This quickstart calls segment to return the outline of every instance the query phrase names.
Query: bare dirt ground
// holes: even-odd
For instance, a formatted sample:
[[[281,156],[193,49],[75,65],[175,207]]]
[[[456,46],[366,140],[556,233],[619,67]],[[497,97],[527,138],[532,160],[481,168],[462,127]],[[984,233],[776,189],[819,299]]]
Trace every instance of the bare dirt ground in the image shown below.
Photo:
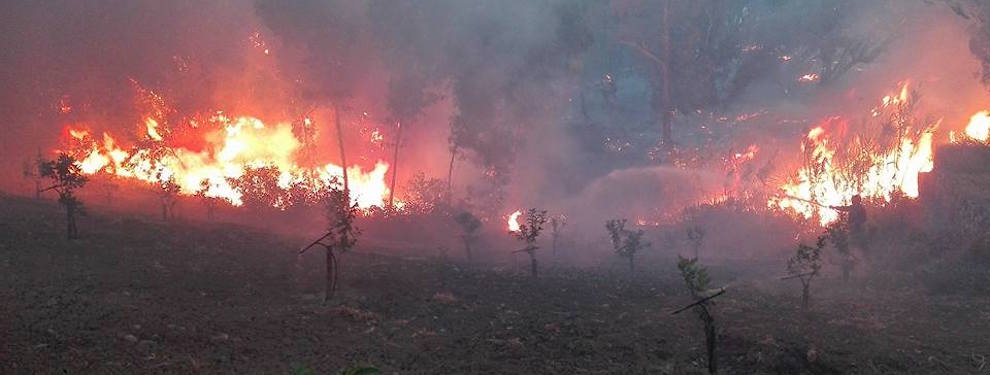
[[[294,252],[305,239],[281,237],[231,225],[198,223],[164,223],[148,218],[93,213],[81,221],[82,240],[64,241],[61,211],[52,203],[0,197],[0,374],[187,373],[289,374],[302,366],[325,374],[358,364],[372,364],[387,374],[547,373],[552,374],[687,374],[704,372],[702,327],[691,312],[673,316],[669,312],[690,301],[672,262],[643,263],[633,275],[614,267],[547,267],[536,280],[517,270],[434,259],[416,260],[369,254],[370,249],[342,256],[340,288],[333,302],[322,304],[322,255],[310,254],[298,260]],[[713,309],[721,330],[720,367],[725,374],[877,374],[990,373],[990,301],[986,295],[938,296],[910,284],[860,280],[845,285],[827,277],[814,283],[814,306],[808,313],[800,310],[798,284],[772,280],[780,271],[754,267],[742,271],[722,265],[711,269],[717,284],[731,282],[729,291]]]

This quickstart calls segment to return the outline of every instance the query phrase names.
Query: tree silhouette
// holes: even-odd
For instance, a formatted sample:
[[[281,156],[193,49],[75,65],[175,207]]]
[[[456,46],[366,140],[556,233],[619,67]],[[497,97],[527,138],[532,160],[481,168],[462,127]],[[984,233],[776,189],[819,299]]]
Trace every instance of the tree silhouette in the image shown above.
[[[60,153],[57,159],[53,161],[42,161],[39,167],[40,176],[51,179],[54,184],[40,191],[55,190],[59,196],[59,203],[66,209],[67,221],[67,239],[73,239],[78,238],[78,229],[76,223],[76,215],[86,215],[82,203],[74,194],[75,189],[83,187],[89,179],[82,173],[74,158],[64,153]]]

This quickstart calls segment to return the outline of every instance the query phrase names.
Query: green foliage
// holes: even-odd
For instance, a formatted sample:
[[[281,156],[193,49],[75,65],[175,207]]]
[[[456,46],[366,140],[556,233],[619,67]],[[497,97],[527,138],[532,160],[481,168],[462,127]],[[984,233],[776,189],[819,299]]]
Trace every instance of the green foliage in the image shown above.
[[[468,211],[464,211],[455,216],[454,220],[461,228],[464,235],[468,235],[472,236],[476,235],[482,224],[480,220]]]
[[[693,295],[696,296],[708,290],[711,282],[707,269],[699,264],[697,258],[685,258],[678,255],[678,267],[684,280],[686,285]]]
[[[448,201],[448,189],[445,181],[435,178],[427,178],[424,173],[418,171],[407,184],[405,190],[406,194],[404,198],[404,210],[408,213],[429,215],[430,214],[446,214],[449,208]]]
[[[626,219],[614,219],[607,221],[605,226],[610,236],[614,251],[617,255],[625,257],[632,257],[641,250],[652,245],[648,242],[643,241],[644,231],[640,230],[633,231],[625,228],[627,221]]]
[[[375,375],[380,374],[380,370],[374,367],[363,367],[359,366],[357,367],[353,367],[345,369],[340,371],[340,375]]]
[[[821,254],[828,238],[824,235],[819,237],[814,247],[801,244],[800,243],[794,255],[787,261],[787,271],[793,275],[810,273],[812,277],[817,274],[821,267]]]
[[[361,233],[360,229],[355,226],[355,222],[359,212],[359,208],[357,203],[351,203],[350,200],[349,192],[340,188],[339,184],[331,183],[329,187],[325,189],[324,196],[327,217],[329,224],[328,231],[330,243],[334,248],[340,251],[345,252],[351,249],[357,242],[357,238]]]
[[[537,239],[548,219],[546,210],[539,210],[532,208],[527,211],[525,223],[521,224],[518,231],[514,232],[514,236],[527,244],[527,248],[532,248],[533,251],[538,248],[535,244]]]

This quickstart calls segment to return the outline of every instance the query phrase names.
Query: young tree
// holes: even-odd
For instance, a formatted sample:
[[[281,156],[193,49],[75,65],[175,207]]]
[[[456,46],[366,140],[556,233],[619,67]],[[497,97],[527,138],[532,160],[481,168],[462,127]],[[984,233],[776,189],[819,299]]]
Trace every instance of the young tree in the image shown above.
[[[529,255],[531,262],[531,273],[534,278],[538,275],[538,265],[535,256],[535,251],[540,248],[536,244],[539,235],[543,229],[543,225],[548,221],[546,210],[539,210],[532,208],[527,211],[525,223],[519,226],[519,230],[511,233],[519,240],[525,242],[525,247],[513,253],[525,252]]]
[[[360,230],[355,225],[355,220],[360,210],[356,203],[350,203],[349,195],[346,190],[342,190],[338,184],[332,183],[330,187],[326,188],[325,195],[326,215],[329,222],[327,232],[315,241],[299,251],[299,255],[316,245],[323,246],[326,250],[326,263],[325,302],[331,299],[336,289],[338,269],[337,253],[344,253],[350,251],[357,242],[357,238],[360,234]]]
[[[196,192],[195,196],[199,199],[206,209],[207,211],[207,219],[211,221],[215,219],[215,211],[217,202],[221,199],[207,195],[209,191],[210,187],[210,183],[208,179],[203,179],[200,184],[200,188]]]
[[[455,216],[455,220],[462,229],[461,237],[464,244],[466,256],[469,262],[472,260],[472,246],[477,240],[479,236],[479,231],[482,224],[480,220],[468,211],[465,211]]]
[[[821,252],[825,245],[827,238],[824,236],[820,236],[813,247],[802,244],[799,244],[795,254],[787,261],[787,270],[789,275],[782,278],[782,280],[797,278],[802,282],[802,305],[806,310],[809,306],[810,300],[810,285],[811,281],[818,273],[821,267]]]
[[[695,259],[699,258],[699,253],[702,246],[703,242],[706,232],[704,228],[696,225],[691,227],[687,231],[687,236],[692,246],[694,253],[694,257]]]
[[[840,216],[840,219],[827,226],[823,235],[836,250],[840,258],[839,263],[842,273],[843,281],[848,281],[851,273],[855,266],[856,260],[851,247],[849,235],[848,221],[845,216]]]
[[[89,179],[82,173],[74,158],[62,152],[55,161],[43,161],[39,166],[40,176],[44,178],[50,178],[54,184],[40,191],[55,190],[59,196],[59,203],[65,207],[67,216],[67,238],[71,240],[78,237],[78,230],[75,219],[77,213],[80,215],[85,215],[82,203],[74,194],[75,189],[83,187]]]
[[[40,200],[42,191],[41,187],[43,180],[42,172],[39,168],[44,164],[44,159],[39,148],[37,154],[33,161],[25,160],[22,166],[22,176],[26,179],[31,179],[34,183],[34,192],[35,198]]]
[[[174,214],[175,207],[178,201],[178,195],[180,192],[180,186],[175,181],[174,176],[170,176],[159,184],[159,197],[161,202],[162,214],[162,220],[167,221],[175,218],[175,212]]]
[[[556,215],[550,218],[552,241],[552,254],[556,256],[559,240],[560,236],[561,237],[563,229],[566,225],[567,217],[561,213],[560,215]]]
[[[725,292],[725,288],[709,289],[711,280],[706,268],[698,264],[698,258],[684,258],[679,256],[678,268],[692,296],[697,301],[673,313],[676,314],[689,308],[694,308],[703,324],[706,338],[706,348],[708,363],[708,370],[710,374],[717,374],[717,360],[716,355],[717,335],[715,322],[710,310],[714,303],[713,299]]]
[[[630,271],[634,271],[634,258],[636,253],[650,246],[650,243],[644,242],[642,238],[645,232],[641,230],[632,231],[625,228],[627,221],[626,219],[613,219],[606,222],[605,226],[610,236],[614,252],[621,257],[624,257],[628,259]]]

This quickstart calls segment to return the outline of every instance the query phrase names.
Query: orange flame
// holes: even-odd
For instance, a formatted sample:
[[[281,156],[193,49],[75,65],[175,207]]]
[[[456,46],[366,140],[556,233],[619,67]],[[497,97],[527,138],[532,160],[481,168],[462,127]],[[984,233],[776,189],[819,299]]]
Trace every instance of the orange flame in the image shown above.
[[[128,151],[121,148],[113,136],[104,132],[102,144],[92,140],[75,152],[79,159],[77,163],[85,174],[107,173],[122,177],[131,178],[157,185],[172,178],[179,185],[181,194],[192,195],[202,188],[205,180],[207,187],[205,196],[225,199],[235,206],[241,206],[243,194],[230,181],[242,177],[246,168],[275,167],[279,172],[277,183],[279,188],[288,190],[293,185],[301,185],[314,192],[342,180],[344,168],[332,163],[315,168],[304,168],[296,164],[295,155],[302,145],[295,137],[290,124],[282,123],[269,127],[260,120],[252,117],[229,117],[218,113],[208,120],[216,127],[204,134],[205,147],[199,151],[164,145],[160,124],[152,118],[145,119],[146,135],[167,150],[156,160],[151,150],[138,148]],[[385,178],[389,165],[379,160],[371,171],[365,171],[359,166],[347,167],[352,201],[362,207],[382,206],[389,191]],[[68,135],[80,141],[88,139],[89,131],[69,128]]]
[[[826,225],[838,219],[838,212],[825,207],[847,204],[857,193],[864,198],[891,200],[893,193],[898,192],[915,199],[918,195],[918,174],[932,171],[934,167],[933,138],[940,121],[930,125],[918,132],[912,132],[910,128],[905,128],[899,139],[894,139],[888,147],[867,147],[859,136],[846,137],[847,123],[839,117],[831,117],[809,131],[801,147],[810,157],[810,165],[803,166],[792,180],[780,187],[783,197],[771,198],[769,206],[792,210],[808,219],[817,215],[820,223]],[[873,112],[874,118],[891,108],[908,104],[908,86],[904,83],[898,95],[887,95]]]
[[[982,142],[987,142],[990,138],[990,111],[981,111],[972,116],[965,130],[966,136],[974,140]]]

